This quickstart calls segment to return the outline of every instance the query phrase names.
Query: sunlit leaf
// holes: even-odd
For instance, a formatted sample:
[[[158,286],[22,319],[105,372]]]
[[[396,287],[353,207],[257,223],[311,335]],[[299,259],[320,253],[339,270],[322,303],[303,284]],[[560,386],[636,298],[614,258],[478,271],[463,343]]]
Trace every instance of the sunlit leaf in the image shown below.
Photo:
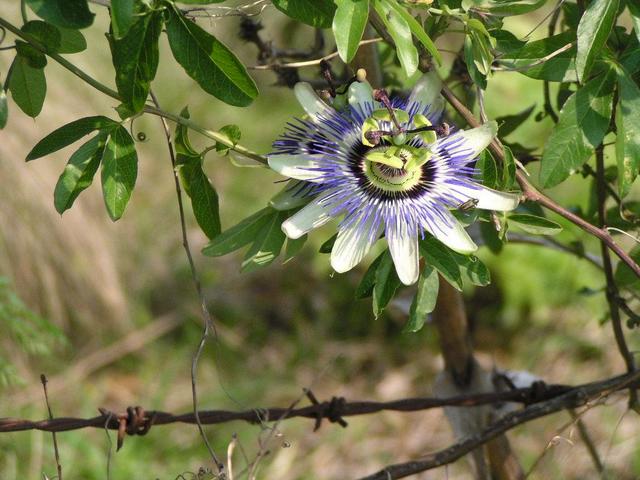
[[[189,20],[177,9],[171,8],[169,12],[169,20],[166,24],[166,28],[172,53],[175,58],[189,76],[195,80],[203,90],[229,104],[236,106],[247,106],[257,97],[258,93],[257,87],[238,58],[222,43],[195,23]]]
[[[566,102],[559,116],[559,121],[547,141],[545,146],[540,173],[540,181],[545,188],[557,185],[568,177],[572,171],[582,166],[594,152],[594,148],[601,142],[609,125],[612,109],[613,91],[615,83],[615,73],[610,71],[593,79],[572,95]]]
[[[102,160],[101,177],[104,201],[110,218],[114,221],[120,219],[128,203],[137,178],[137,156],[134,141],[125,127],[119,126],[112,130],[106,143]]]

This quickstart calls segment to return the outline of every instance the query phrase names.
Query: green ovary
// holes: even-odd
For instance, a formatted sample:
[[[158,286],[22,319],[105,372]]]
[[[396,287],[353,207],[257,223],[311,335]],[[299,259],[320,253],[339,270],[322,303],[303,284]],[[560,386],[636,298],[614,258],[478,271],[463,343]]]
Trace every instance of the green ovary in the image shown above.
[[[366,157],[370,156],[374,158],[382,153],[381,149],[377,149],[364,157],[363,172],[372,185],[384,191],[391,192],[405,192],[410,190],[420,183],[422,168],[415,168],[408,170],[404,168],[395,168],[389,165],[376,160],[371,160]],[[412,159],[415,154],[414,149],[410,147],[400,147],[395,151],[393,156],[401,159],[405,165]]]

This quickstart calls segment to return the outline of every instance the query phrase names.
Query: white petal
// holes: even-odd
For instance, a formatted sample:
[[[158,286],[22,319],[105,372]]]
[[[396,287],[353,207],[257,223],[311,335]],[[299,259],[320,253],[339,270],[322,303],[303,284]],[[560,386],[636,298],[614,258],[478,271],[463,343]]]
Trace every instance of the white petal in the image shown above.
[[[269,200],[269,205],[275,209],[281,211],[288,210],[302,206],[308,203],[312,197],[309,195],[305,195],[306,190],[301,192],[301,188],[304,182],[296,180],[290,180],[282,190]]]
[[[438,99],[442,100],[440,96],[440,92],[442,88],[442,83],[435,70],[422,75],[413,88],[408,101],[408,105],[414,102],[420,103],[426,106],[431,105]],[[443,108],[445,103],[441,102]]]
[[[387,239],[391,255],[399,278],[404,285],[411,285],[417,281],[419,276],[419,252],[418,239],[417,235],[411,236],[405,231],[399,233],[393,233],[392,229],[387,230]]]
[[[309,83],[303,82],[298,82],[294,87],[294,92],[298,101],[309,116],[314,120],[319,113],[327,116],[332,113],[333,109],[328,105],[318,96],[313,88]]]
[[[518,206],[520,199],[520,194],[497,191],[481,185],[479,190],[457,185],[451,188],[457,192],[459,192],[469,198],[479,200],[475,208],[498,211],[509,211],[513,210]]]
[[[301,237],[311,230],[319,227],[327,223],[332,218],[329,214],[333,207],[322,204],[323,196],[313,200],[306,206],[282,223],[282,230],[288,238],[296,239]]]
[[[494,120],[472,129],[460,131],[448,137],[441,138],[432,149],[437,151],[438,144],[442,143],[450,145],[459,138],[463,138],[463,143],[455,149],[462,149],[466,152],[468,151],[468,158],[471,159],[476,157],[491,143],[497,132],[497,124]]]
[[[430,225],[425,227],[431,234],[448,247],[457,252],[464,254],[468,254],[476,251],[478,247],[469,236],[460,223],[447,211],[442,211],[449,221],[446,223],[438,217],[434,216],[433,220],[436,225],[434,226]]]
[[[306,154],[275,154],[268,157],[269,166],[277,172],[285,176],[296,179],[310,181],[318,180],[320,173],[317,169],[320,165],[322,159],[322,155]]]
[[[369,220],[364,225],[360,222],[356,221],[347,227],[340,230],[331,253],[331,265],[334,270],[339,273],[343,273],[348,271],[358,264],[377,240],[381,232],[380,228],[374,235],[370,235],[371,221]]]
[[[359,82],[357,81],[352,83],[349,87],[348,92],[348,101],[351,106],[365,106],[366,104],[370,104],[374,102],[372,89],[368,82]]]

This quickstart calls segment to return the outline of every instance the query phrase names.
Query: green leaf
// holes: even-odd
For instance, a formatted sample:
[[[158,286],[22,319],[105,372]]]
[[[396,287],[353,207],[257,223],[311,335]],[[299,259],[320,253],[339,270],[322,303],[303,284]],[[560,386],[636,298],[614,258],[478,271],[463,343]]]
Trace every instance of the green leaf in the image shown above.
[[[640,43],[640,4],[632,0],[628,0],[626,3],[632,18],[633,28],[635,32],[637,38]]]
[[[420,23],[403,7],[398,4],[397,0],[376,0],[379,1],[384,1],[400,15],[407,23],[411,31],[422,44],[429,53],[431,54],[438,64],[442,64],[442,58],[437,48]]]
[[[529,233],[539,235],[554,235],[560,233],[562,230],[562,226],[554,222],[543,217],[527,214],[513,214],[508,217],[509,224],[516,226]]]
[[[135,114],[142,110],[146,101],[149,91],[151,82],[155,76],[159,60],[158,41],[162,25],[162,21],[160,12],[155,12],[143,16],[139,16],[126,35],[119,40],[109,37],[113,63],[116,71],[115,81],[118,91],[123,100],[123,104]]]
[[[336,0],[337,8],[333,20],[332,27],[338,52],[342,60],[346,63],[350,62],[356,54],[360,42],[368,19],[369,7],[369,0]]]
[[[112,130],[106,143],[102,160],[101,179],[104,199],[108,214],[113,221],[118,220],[123,214],[134,187],[137,175],[137,155],[134,142],[126,128],[121,125]]]
[[[504,157],[502,164],[502,181],[500,186],[502,190],[510,190],[514,186],[516,178],[516,167],[515,158],[511,150],[507,145],[503,145]]]
[[[383,252],[373,261],[365,273],[355,292],[355,299],[361,299],[366,298],[372,295],[374,286],[376,281],[376,272],[386,252]]]
[[[376,11],[382,20],[388,32],[392,38],[395,44],[397,56],[404,71],[408,77],[412,76],[417,70],[418,64],[418,52],[413,42],[412,33],[407,21],[387,4],[382,1],[378,0],[373,4]]]
[[[483,185],[490,188],[496,188],[498,185],[498,174],[497,165],[492,155],[488,150],[484,150],[479,156],[476,166],[476,168],[480,171]]]
[[[477,65],[475,57],[475,49],[473,40],[470,35],[466,35],[464,41],[464,61],[467,67],[468,74],[473,82],[479,87],[484,90],[487,88],[486,76],[479,71]]]
[[[42,68],[34,68],[29,64],[29,60],[21,55],[17,55],[11,67],[11,72],[9,82],[9,89],[15,102],[22,111],[30,117],[35,118],[41,112],[46,94],[46,79]]]
[[[104,152],[105,144],[108,132],[101,132],[81,146],[77,151],[73,153],[59,178],[54,191],[54,205],[57,211],[61,214],[72,206],[74,202],[81,192],[90,186],[94,176],[99,166]]]
[[[301,250],[308,239],[308,235],[304,235],[297,239],[293,239],[287,238],[286,243],[285,252],[283,260],[283,264],[287,263],[293,259]]]
[[[471,282],[471,283],[477,286],[488,286],[491,282],[490,272],[484,263],[475,256],[466,256],[457,254],[456,259],[462,272]]]
[[[540,181],[545,188],[554,186],[565,180],[573,170],[580,168],[594,152],[594,148],[601,142],[608,128],[612,111],[613,90],[615,83],[615,74],[612,70],[593,79],[569,97],[562,109],[559,116],[559,121],[548,139],[544,150],[540,172]]]
[[[33,12],[41,18],[59,27],[79,29],[88,27],[93,23],[94,15],[88,8],[87,0],[26,0],[27,5],[33,10]]]
[[[618,169],[618,188],[621,197],[625,197],[628,193],[639,172],[640,162],[640,89],[628,74],[622,70],[618,72],[618,103],[616,113],[616,157]]]
[[[34,20],[26,23],[21,27],[21,30],[37,40],[45,50],[47,53],[54,53],[60,51],[61,42],[62,38],[60,30],[54,26],[46,22],[38,20]]]
[[[462,280],[459,266],[451,251],[439,241],[433,237],[427,236],[424,240],[420,242],[420,251],[425,260],[426,264],[436,268],[445,279],[457,290],[462,291]]]
[[[519,72],[529,77],[541,80],[564,82],[576,81],[575,63],[576,47],[574,46],[546,60],[545,58],[576,40],[574,32],[568,31],[560,34],[527,43],[523,48],[507,53],[500,58],[501,62],[515,68],[520,68],[532,65],[536,65]]]
[[[202,160],[199,156],[180,166],[179,172],[182,183],[191,200],[192,209],[199,226],[209,239],[215,238],[221,231],[221,225],[219,213],[219,205],[217,192],[202,168]]]
[[[18,56],[26,59],[29,66],[36,69],[43,69],[47,64],[47,58],[41,51],[37,49],[32,45],[28,43],[18,40],[16,40],[16,49]]]
[[[169,19],[166,28],[173,56],[184,69],[188,75],[192,78],[208,93],[231,105],[238,106],[247,106],[257,97],[258,93],[257,87],[238,58],[222,43],[193,22],[189,21],[176,8],[170,8],[169,13]]]
[[[319,249],[319,253],[327,254],[331,253],[332,250],[336,240],[338,234],[336,233],[328,239],[321,245]]]
[[[225,136],[228,142],[235,146],[238,144],[241,138],[241,130],[237,125],[232,124],[228,125],[225,125],[217,132]],[[217,142],[215,146],[216,152],[222,155],[226,155],[230,151],[230,147],[223,143]]]
[[[394,264],[391,256],[388,250],[382,254],[380,262],[376,270],[375,280],[375,284],[373,288],[373,312],[376,319],[381,314],[393,297],[397,289],[401,283],[396,273]]]
[[[504,245],[499,235],[499,234],[492,222],[479,222],[480,232],[485,245],[489,248],[490,251],[496,255],[500,253]]]
[[[336,7],[333,1],[329,0],[272,0],[274,6],[288,16],[303,23],[319,28],[330,28],[336,11]]]
[[[481,3],[480,7],[486,7],[491,14],[501,16],[514,16],[529,13],[540,8],[545,4],[547,0],[489,0],[491,1]]]
[[[577,40],[576,69],[578,78],[581,83],[585,82],[594,63],[596,58],[606,43],[608,37],[614,25],[616,19],[618,8],[618,0],[592,0],[588,5],[581,19],[577,29]]]
[[[87,48],[86,40],[80,31],[74,29],[58,28],[61,35],[60,45],[58,49],[58,53],[65,54],[70,54],[82,52]]]
[[[111,18],[111,24],[114,38],[119,39],[123,38],[134,24],[134,12],[135,0],[111,0],[111,6],[110,10]]]
[[[258,231],[254,242],[247,252],[242,263],[241,272],[250,272],[266,266],[272,263],[279,254],[285,241],[285,235],[281,228],[281,224],[286,218],[286,213],[273,211],[266,217],[267,221],[263,223],[262,228]]]
[[[28,161],[43,157],[59,150],[75,142],[84,136],[96,130],[115,128],[119,124],[108,117],[100,116],[93,116],[79,119],[63,126],[55,130],[37,143],[27,155],[26,160]]]
[[[619,287],[628,288],[632,288],[635,290],[640,290],[640,281],[632,269],[624,262],[620,261],[617,265],[614,276],[616,283]],[[631,258],[637,263],[640,263],[640,246],[636,246],[630,253]]]
[[[439,280],[437,272],[432,266],[425,265],[422,271],[418,282],[417,291],[414,297],[410,308],[409,319],[403,331],[412,332],[416,332],[422,329],[428,314],[435,309],[439,287]]]
[[[202,253],[205,255],[215,257],[224,255],[241,248],[255,240],[258,233],[271,216],[274,215],[275,209],[268,207],[257,212],[234,226],[223,232],[212,240],[203,248]]]
[[[499,124],[498,135],[500,137],[506,137],[514,131],[528,119],[535,108],[535,105],[533,105],[528,108],[516,114],[512,115],[508,115],[496,118],[496,122]]]

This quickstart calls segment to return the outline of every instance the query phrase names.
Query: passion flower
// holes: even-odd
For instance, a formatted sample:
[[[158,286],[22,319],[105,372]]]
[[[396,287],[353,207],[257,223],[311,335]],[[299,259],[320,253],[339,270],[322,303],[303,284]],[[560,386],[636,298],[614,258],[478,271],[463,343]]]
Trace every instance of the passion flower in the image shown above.
[[[365,82],[353,82],[346,92],[348,103],[339,111],[320,99],[308,83],[298,83],[293,90],[308,117],[288,123],[284,134],[273,143],[274,152],[268,156],[271,168],[285,176],[304,182],[291,184],[274,202],[289,209],[296,204],[307,204],[283,223],[282,228],[287,237],[295,239],[337,217],[342,217],[331,255],[331,265],[336,272],[346,272],[358,264],[377,240],[384,234],[400,280],[409,286],[419,278],[419,240],[427,232],[457,252],[469,255],[478,248],[450,211],[470,204],[481,209],[505,211],[515,209],[519,200],[519,194],[501,192],[484,187],[475,180],[474,161],[493,139],[497,130],[495,122],[489,122],[477,128],[450,133],[446,124],[440,124],[444,103],[439,93],[441,85],[434,75],[427,74],[420,79],[407,99],[387,97],[384,91],[375,91]]]

